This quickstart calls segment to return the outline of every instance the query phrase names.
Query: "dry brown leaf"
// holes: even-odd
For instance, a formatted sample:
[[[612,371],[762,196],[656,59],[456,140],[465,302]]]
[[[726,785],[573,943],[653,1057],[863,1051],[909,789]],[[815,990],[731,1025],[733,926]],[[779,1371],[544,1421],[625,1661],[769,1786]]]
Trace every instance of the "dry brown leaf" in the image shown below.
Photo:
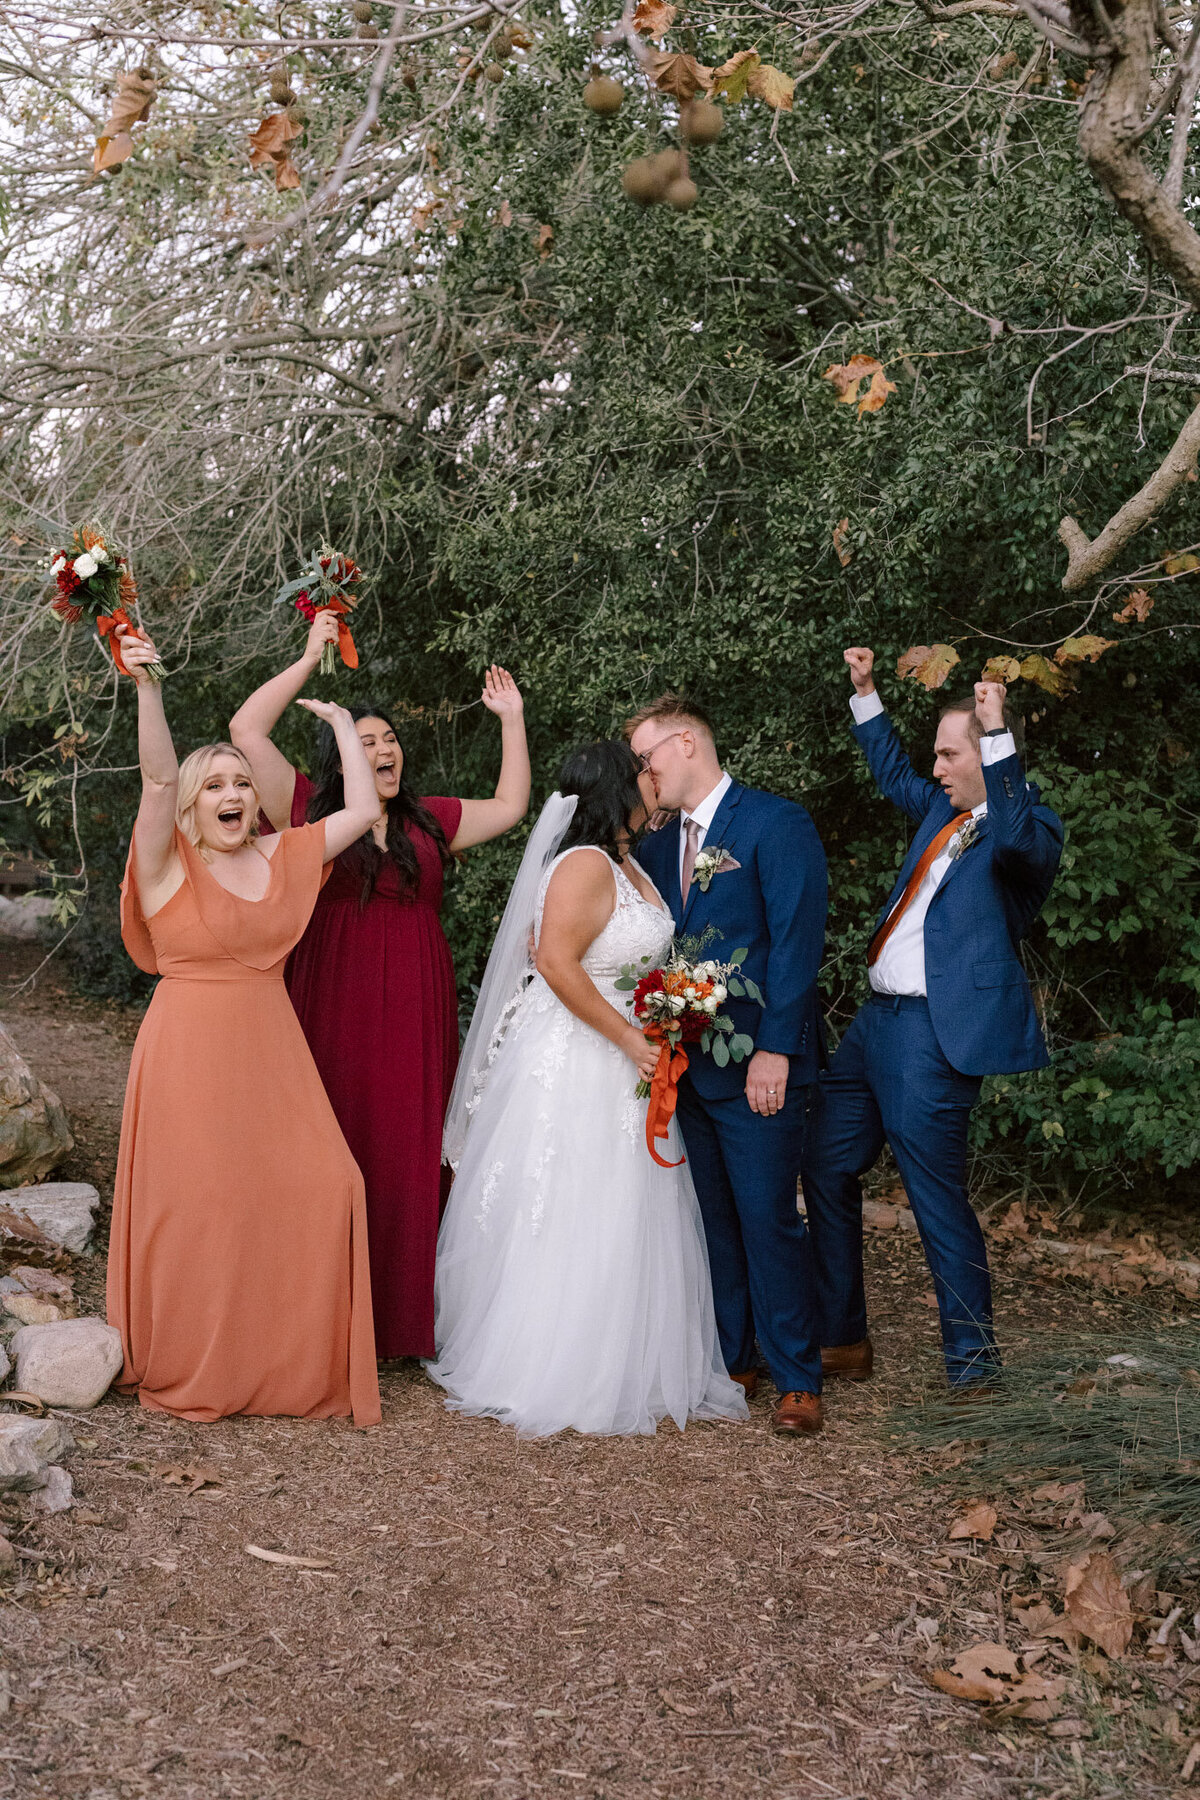
[[[6,1390],[0,1396],[0,1400],[7,1404],[17,1405],[34,1413],[39,1416],[46,1411],[46,1407],[40,1396],[31,1393],[18,1390]]]
[[[200,1464],[167,1463],[156,1465],[153,1472],[168,1484],[182,1487],[188,1495],[198,1492],[202,1487],[222,1484],[224,1477],[222,1471],[212,1466]]]
[[[116,91],[111,100],[108,118],[102,130],[102,137],[112,138],[129,132],[132,125],[146,120],[157,92],[156,84],[136,71],[118,73]]]
[[[1094,663],[1108,648],[1115,647],[1117,640],[1107,640],[1094,634],[1085,634],[1068,638],[1055,653],[1055,662],[1064,667],[1083,661]]]
[[[1173,576],[1190,572],[1200,569],[1200,557],[1191,552],[1187,552],[1167,558],[1164,566],[1167,574]]]
[[[761,59],[755,49],[736,52],[724,63],[711,71],[710,90],[713,98],[722,97],[732,104],[739,104],[747,96],[751,77],[761,66]]]
[[[128,133],[120,133],[111,137],[104,134],[98,138],[93,158],[93,173],[99,172],[105,169],[117,166],[132,154],[134,147],[133,141]]]
[[[899,658],[896,669],[897,675],[903,678],[911,676],[928,690],[933,691],[943,686],[951,671],[961,660],[957,651],[945,644],[935,644],[931,646],[924,645],[912,647]]]
[[[300,172],[294,162],[287,155],[275,158],[275,183],[277,192],[299,188],[301,184]]]
[[[713,71],[700,63],[690,54],[667,52],[650,52],[646,62],[647,70],[656,87],[681,101],[691,100],[699,91],[707,91]]]
[[[57,1246],[29,1219],[23,1214],[10,1207],[0,1205],[0,1227],[23,1242],[56,1250]]]
[[[832,541],[840,562],[843,567],[847,566],[852,559],[853,552],[846,547],[846,541],[849,522],[848,517],[843,517],[834,528],[832,534]]]
[[[497,217],[497,222],[500,227],[507,228],[513,224],[513,215],[511,207],[508,201],[503,199]]]
[[[988,660],[981,673],[980,679],[985,682],[998,682],[1006,685],[1020,678],[1021,664],[1016,658],[1005,655],[999,655]]]
[[[987,72],[989,78],[993,81],[998,81],[1002,79],[1006,72],[1017,64],[1019,58],[1015,52],[1009,51],[997,57],[988,65]]]
[[[267,115],[248,139],[251,165],[258,167],[286,152],[288,144],[302,133],[302,126],[284,110]]]
[[[1127,1649],[1133,1633],[1133,1612],[1129,1597],[1121,1583],[1119,1570],[1112,1556],[1105,1552],[1092,1552],[1067,1570],[1065,1588],[1065,1605],[1068,1618],[1081,1633],[1099,1646],[1109,1657],[1120,1657]]]
[[[952,1525],[948,1534],[950,1540],[963,1539],[990,1541],[997,1525],[998,1515],[995,1507],[985,1501],[979,1501],[970,1506]]]
[[[1035,653],[1028,656],[1021,662],[1020,673],[1022,678],[1033,683],[1052,695],[1062,697],[1073,691],[1073,684],[1061,668],[1050,662],[1044,656]]]
[[[1124,623],[1134,620],[1140,623],[1146,621],[1154,606],[1154,599],[1144,588],[1138,588],[1131,593],[1124,607],[1112,615],[1114,622]]]
[[[247,1544],[244,1548],[247,1555],[269,1564],[310,1569],[330,1569],[334,1565],[326,1559],[286,1554],[269,1550],[253,1544]]]
[[[754,97],[762,100],[775,111],[793,111],[794,79],[773,65],[761,63],[750,72],[746,90]]]
[[[896,384],[887,379],[882,367],[873,373],[867,393],[858,404],[858,416],[879,411],[886,402],[888,395],[896,391]]]
[[[635,29],[655,40],[664,36],[674,21],[679,8],[667,0],[639,0],[631,18]]]
[[[857,403],[859,386],[864,379],[869,378],[873,381],[876,374],[883,372],[883,364],[874,356],[857,352],[847,363],[830,365],[824,373],[822,379],[830,381],[834,388],[839,402],[849,404]]]
[[[538,229],[536,241],[540,257],[544,260],[550,253],[555,235],[553,227],[548,224],[541,224]]]
[[[995,1716],[1046,1722],[1058,1709],[1065,1686],[1065,1678],[1046,1678],[1026,1672],[1017,1656],[1005,1646],[993,1643],[982,1643],[971,1647],[955,1658],[949,1670],[934,1670],[929,1678],[939,1690],[953,1697],[1003,1708],[1003,1713]]]

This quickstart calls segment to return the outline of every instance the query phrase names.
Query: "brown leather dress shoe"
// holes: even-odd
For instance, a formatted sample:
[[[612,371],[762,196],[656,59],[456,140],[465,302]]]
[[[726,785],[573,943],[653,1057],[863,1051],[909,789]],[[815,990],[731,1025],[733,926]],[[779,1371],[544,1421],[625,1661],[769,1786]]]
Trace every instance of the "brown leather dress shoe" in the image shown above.
[[[855,1343],[831,1347],[821,1347],[822,1374],[825,1379],[838,1378],[855,1381],[866,1381],[873,1372],[873,1346],[869,1337]]]
[[[759,1385],[759,1372],[756,1368],[744,1372],[731,1374],[731,1379],[743,1387],[748,1402],[754,1398]]]
[[[819,1396],[810,1392],[794,1391],[782,1395],[772,1414],[772,1427],[775,1432],[788,1435],[814,1435],[823,1429],[823,1406]]]

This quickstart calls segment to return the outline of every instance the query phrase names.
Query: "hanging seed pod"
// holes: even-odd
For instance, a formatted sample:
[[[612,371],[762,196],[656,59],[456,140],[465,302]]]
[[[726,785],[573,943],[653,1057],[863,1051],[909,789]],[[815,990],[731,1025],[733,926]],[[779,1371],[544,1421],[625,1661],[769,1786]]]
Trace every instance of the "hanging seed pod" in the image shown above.
[[[419,69],[417,64],[410,62],[404,65],[401,72],[401,79],[404,86],[411,92],[415,92],[418,84]]]
[[[658,187],[657,198],[663,198],[667,188],[673,181],[686,175],[686,167],[682,153],[676,149],[665,149],[651,156],[648,160]]]
[[[372,22],[374,9],[369,0],[355,0],[352,9],[355,20],[361,23]]]
[[[625,193],[641,205],[648,206],[656,202],[661,197],[662,185],[649,157],[637,158],[624,169],[622,176],[622,186]]]
[[[721,107],[705,101],[693,101],[682,109],[680,119],[681,132],[686,141],[701,144],[711,143],[719,137],[723,128],[724,116]]]
[[[484,76],[487,81],[493,84],[499,84],[504,78],[504,69],[498,62],[491,62],[484,70]]]
[[[493,54],[497,59],[502,60],[509,58],[513,54],[514,46],[506,34],[502,33],[493,43],[492,48]]]
[[[372,20],[357,25],[355,33],[356,38],[363,41],[377,41],[380,36],[379,28]]]
[[[695,183],[689,177],[679,176],[667,185],[663,198],[675,211],[688,211],[695,203],[698,196],[698,190]]]
[[[602,116],[611,116],[617,112],[622,103],[625,90],[620,82],[609,76],[598,75],[589,80],[583,90],[583,102],[588,109]]]
[[[296,100],[296,94],[287,81],[276,78],[272,80],[270,91],[270,97],[273,103],[280,106],[287,106]]]

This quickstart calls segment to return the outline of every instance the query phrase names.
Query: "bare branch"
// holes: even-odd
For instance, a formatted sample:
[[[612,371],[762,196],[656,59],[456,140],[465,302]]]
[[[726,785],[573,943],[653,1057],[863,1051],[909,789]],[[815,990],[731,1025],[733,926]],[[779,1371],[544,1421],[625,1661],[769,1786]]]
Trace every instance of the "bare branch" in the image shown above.
[[[1076,592],[1105,572],[1121,549],[1148,523],[1184,482],[1195,479],[1200,448],[1200,404],[1196,405],[1161,465],[1137,493],[1125,503],[1094,539],[1089,539],[1073,517],[1064,517],[1057,533],[1068,551],[1068,567],[1061,584],[1065,592]]]

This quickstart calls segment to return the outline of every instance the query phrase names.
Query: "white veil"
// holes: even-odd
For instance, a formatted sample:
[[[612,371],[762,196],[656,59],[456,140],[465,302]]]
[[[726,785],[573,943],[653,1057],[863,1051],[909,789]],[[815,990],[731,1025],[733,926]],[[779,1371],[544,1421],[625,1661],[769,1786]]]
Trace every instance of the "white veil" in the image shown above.
[[[533,828],[491,951],[460,1060],[444,1126],[443,1157],[457,1169],[470,1121],[486,1084],[488,1073],[531,970],[529,939],[534,928],[538,895],[543,875],[556,854],[578,804],[577,795],[552,794]]]

